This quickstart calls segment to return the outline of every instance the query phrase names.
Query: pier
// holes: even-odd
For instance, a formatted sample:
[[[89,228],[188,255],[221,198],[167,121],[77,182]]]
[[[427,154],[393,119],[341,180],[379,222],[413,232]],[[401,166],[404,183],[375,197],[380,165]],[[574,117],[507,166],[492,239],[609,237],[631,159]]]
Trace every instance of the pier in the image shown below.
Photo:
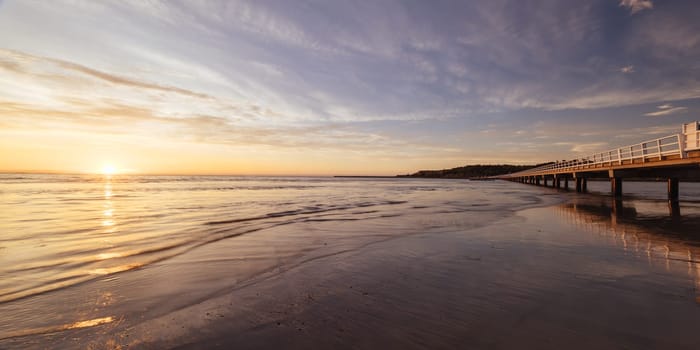
[[[676,204],[679,199],[679,182],[683,180],[700,180],[700,123],[696,122],[683,124],[680,133],[617,148],[570,160],[556,161],[531,169],[514,173],[498,176],[496,178],[523,183],[568,190],[570,181],[577,192],[587,192],[588,179],[610,179],[611,194],[617,198],[623,195],[623,179],[640,179],[655,180],[664,179],[667,183],[668,200]]]

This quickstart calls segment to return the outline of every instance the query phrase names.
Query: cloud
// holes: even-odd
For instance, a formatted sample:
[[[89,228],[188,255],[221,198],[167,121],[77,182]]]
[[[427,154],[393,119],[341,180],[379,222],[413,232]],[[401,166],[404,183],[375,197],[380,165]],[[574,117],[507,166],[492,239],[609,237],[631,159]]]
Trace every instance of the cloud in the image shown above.
[[[239,102],[226,97],[217,97],[212,94],[181,87],[131,78],[68,61],[9,50],[0,50],[0,70],[13,77],[16,88],[0,94],[0,101],[6,103],[32,103],[35,107],[48,109],[52,107],[58,112],[65,110],[78,110],[85,107],[101,107],[105,104],[111,105],[118,104],[151,109],[164,116],[173,117],[185,117],[192,115],[212,114],[231,120],[240,120],[273,119],[285,115],[268,107],[263,107],[251,102]]]
[[[621,68],[620,67],[620,72],[624,73],[625,74],[629,74],[634,72],[635,70],[633,65],[627,65],[629,66],[625,66]]]
[[[409,142],[398,140],[375,133],[367,133],[353,129],[346,125],[337,124],[297,126],[251,125],[243,125],[222,117],[206,115],[192,115],[185,117],[163,117],[157,109],[119,104],[121,103],[75,101],[64,109],[43,108],[28,104],[23,104],[0,101],[0,114],[3,118],[5,130],[31,130],[35,132],[42,130],[61,130],[82,133],[118,136],[156,138],[162,141],[188,141],[204,144],[250,147],[252,145],[279,148],[294,148],[354,150],[371,150],[379,148],[385,151],[418,146]]]
[[[586,143],[578,144],[574,145],[571,149],[571,152],[578,153],[593,153],[598,151],[602,151],[604,147],[609,145],[609,143],[607,142],[596,142],[592,143]]]
[[[251,99],[266,97],[264,105],[277,110],[293,110],[295,116],[319,120],[366,120],[431,118],[448,110],[464,115],[511,109],[532,108],[551,110],[574,108],[587,109],[654,102],[662,95],[666,100],[699,97],[697,76],[688,73],[694,63],[679,58],[693,56],[696,46],[692,40],[683,45],[688,52],[651,63],[646,57],[659,54],[656,45],[669,45],[680,38],[649,41],[629,40],[650,28],[667,27],[683,33],[697,32],[692,20],[682,17],[636,26],[613,15],[605,1],[565,3],[544,0],[535,11],[522,12],[528,7],[523,2],[505,0],[449,6],[407,5],[399,0],[376,3],[322,3],[302,8],[283,2],[241,1],[235,2],[118,4],[93,4],[95,19],[112,12],[114,19],[127,16],[136,31],[151,33],[153,43],[113,30],[108,33],[123,49],[114,56],[135,53],[131,48],[147,48],[158,55],[209,68],[239,93]],[[635,66],[619,67],[621,51],[608,49],[613,45],[625,51],[630,42],[645,46],[635,55]],[[28,3],[36,17],[41,17],[41,7],[49,8],[51,14],[70,12],[50,5]],[[651,2],[624,0],[619,5],[636,12]],[[194,92],[222,96],[203,89],[158,81],[158,85],[175,86]],[[636,74],[624,78],[609,76],[612,70]],[[635,19],[640,22],[663,12],[657,11]],[[164,25],[168,31],[153,33],[152,28]],[[132,57],[125,57],[122,61],[133,62]],[[148,67],[156,73],[159,67]],[[392,13],[388,18],[379,13]],[[540,79],[544,74],[552,79]]]
[[[678,112],[684,111],[688,109],[687,107],[673,107],[672,105],[668,104],[664,104],[657,107],[658,111],[651,112],[643,114],[646,116],[650,116],[654,117],[659,116],[663,116],[677,113]]]
[[[122,85],[131,87],[155,90],[163,92],[171,92],[197,98],[208,99],[213,99],[213,97],[206,94],[196,92],[181,88],[170,86],[164,86],[125,77],[115,74],[111,74],[75,63],[57,59],[44,57],[36,56],[21,52],[3,49],[0,48],[0,58],[5,57],[14,60],[11,61],[4,59],[0,62],[0,66],[6,69],[19,73],[25,73],[20,62],[33,64],[40,63],[52,63],[63,69],[77,72],[114,84]]]
[[[653,4],[651,0],[621,0],[619,6],[628,8],[632,15],[640,11],[647,9],[653,9]]]

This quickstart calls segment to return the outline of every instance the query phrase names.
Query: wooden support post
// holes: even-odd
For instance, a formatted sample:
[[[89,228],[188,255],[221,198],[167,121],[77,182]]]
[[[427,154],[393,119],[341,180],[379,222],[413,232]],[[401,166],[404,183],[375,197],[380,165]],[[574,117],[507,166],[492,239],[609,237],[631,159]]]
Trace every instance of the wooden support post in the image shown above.
[[[669,201],[676,201],[676,203],[679,199],[679,179],[677,178],[669,178],[668,181],[668,197]]]
[[[622,178],[620,177],[612,177],[610,178],[611,188],[611,193],[614,197],[618,197],[618,198],[622,196]]]
[[[568,186],[569,188],[568,183],[568,177],[564,177],[564,189],[567,190],[569,189]]]
[[[555,177],[554,180],[554,187],[556,187],[558,189],[562,188],[561,187],[561,178],[559,177]]]
[[[544,187],[547,187],[548,185],[548,178],[545,176],[543,176],[543,181]]]
[[[586,178],[582,178],[581,188],[581,192],[584,193],[588,192],[587,191],[587,180]]]
[[[582,178],[575,178],[576,185],[576,192],[582,192]]]
[[[678,201],[670,200],[668,202],[669,211],[669,215],[672,217],[676,218],[680,217],[681,213],[680,212],[680,206]]]
[[[613,197],[612,209],[613,217],[621,217],[623,213],[623,203],[621,198],[617,197]]]
[[[535,176],[535,184],[539,186],[540,184],[540,176]]]

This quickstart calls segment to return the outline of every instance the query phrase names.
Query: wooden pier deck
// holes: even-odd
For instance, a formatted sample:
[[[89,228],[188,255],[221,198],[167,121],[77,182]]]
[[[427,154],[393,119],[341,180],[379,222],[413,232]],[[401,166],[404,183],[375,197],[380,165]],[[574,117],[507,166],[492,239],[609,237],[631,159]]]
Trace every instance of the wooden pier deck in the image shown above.
[[[570,160],[552,162],[536,168],[494,177],[496,178],[530,184],[549,186],[551,180],[551,187],[568,189],[568,183],[571,179],[577,192],[587,192],[587,180],[591,178],[609,178],[611,185],[611,193],[616,196],[622,196],[622,183],[624,178],[649,179],[665,179],[668,183],[668,198],[672,201],[678,201],[679,195],[679,180],[700,180],[700,125],[697,121],[691,123],[683,124],[680,133],[667,136],[660,138],[618,148]]]

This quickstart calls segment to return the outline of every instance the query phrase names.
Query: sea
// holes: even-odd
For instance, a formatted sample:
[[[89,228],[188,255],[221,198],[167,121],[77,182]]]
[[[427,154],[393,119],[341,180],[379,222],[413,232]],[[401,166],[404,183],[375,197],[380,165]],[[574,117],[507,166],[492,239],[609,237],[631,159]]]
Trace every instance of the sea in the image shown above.
[[[617,202],[609,197],[609,182],[589,182],[589,195],[502,181],[476,181],[451,179],[215,176],[58,175],[0,174],[0,347],[42,347],[74,337],[85,329],[106,333],[143,323],[245,287],[250,281],[275,275],[314,261],[349,252],[357,252],[370,245],[417,235],[461,232],[468,237],[470,230],[487,227],[517,216],[520,211],[532,208],[551,208],[553,217],[591,225],[601,222],[637,225],[648,231],[664,230],[682,245],[698,246],[694,233],[700,214],[700,183],[681,183],[680,213],[667,202],[665,182],[624,182],[625,197]]]

